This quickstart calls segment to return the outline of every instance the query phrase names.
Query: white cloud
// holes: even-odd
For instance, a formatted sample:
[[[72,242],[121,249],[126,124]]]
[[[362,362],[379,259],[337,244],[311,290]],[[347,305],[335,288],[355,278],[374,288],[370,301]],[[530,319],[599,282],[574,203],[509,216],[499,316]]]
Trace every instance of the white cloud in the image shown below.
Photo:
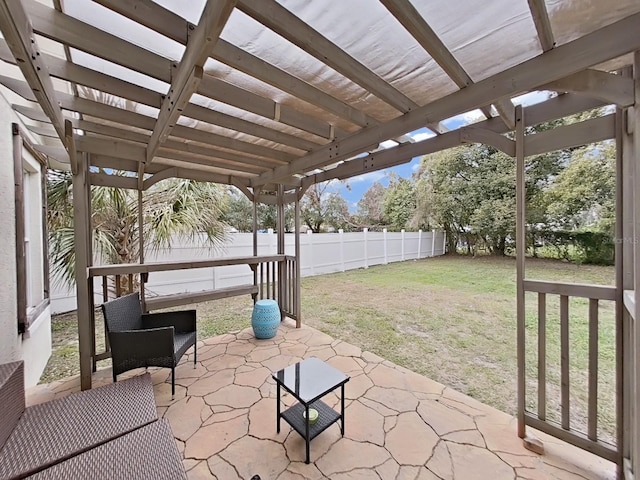
[[[417,172],[420,168],[420,162],[419,162],[415,164],[411,167],[412,172]]]
[[[429,132],[421,132],[413,134],[411,132],[409,135],[414,141],[419,142],[427,139],[436,136],[436,134],[432,132],[428,131]]]

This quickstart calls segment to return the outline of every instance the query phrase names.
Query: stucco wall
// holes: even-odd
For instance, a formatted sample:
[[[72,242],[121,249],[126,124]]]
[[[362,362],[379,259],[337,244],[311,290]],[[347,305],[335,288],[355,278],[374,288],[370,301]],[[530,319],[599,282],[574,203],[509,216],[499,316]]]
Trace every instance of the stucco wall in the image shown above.
[[[19,101],[9,92],[0,86],[0,246],[0,270],[1,274],[0,285],[0,363],[22,360],[25,362],[25,381],[28,386],[36,384],[51,354],[51,317],[49,307],[33,323],[27,334],[23,335],[18,334],[17,325],[16,254],[13,155],[13,140],[11,123],[21,123],[21,119],[12,110],[10,104]]]

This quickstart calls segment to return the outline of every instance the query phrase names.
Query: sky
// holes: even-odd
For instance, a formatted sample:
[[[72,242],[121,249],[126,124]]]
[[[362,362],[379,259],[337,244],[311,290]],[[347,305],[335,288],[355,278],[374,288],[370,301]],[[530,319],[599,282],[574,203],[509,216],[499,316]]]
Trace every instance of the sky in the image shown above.
[[[420,157],[414,157],[409,163],[353,177],[343,182],[334,181],[327,191],[339,192],[347,202],[351,213],[355,213],[357,209],[357,204],[361,197],[371,186],[375,182],[380,182],[383,186],[387,187],[392,173],[404,178],[409,178],[419,169]],[[449,130],[453,130],[485,118],[478,109],[470,112],[453,117],[442,122]],[[512,99],[515,104],[529,105],[541,102],[548,98],[548,92],[535,92]],[[425,128],[409,133],[415,141],[422,141],[435,135]],[[381,145],[389,147],[397,144],[394,142],[386,142]]]

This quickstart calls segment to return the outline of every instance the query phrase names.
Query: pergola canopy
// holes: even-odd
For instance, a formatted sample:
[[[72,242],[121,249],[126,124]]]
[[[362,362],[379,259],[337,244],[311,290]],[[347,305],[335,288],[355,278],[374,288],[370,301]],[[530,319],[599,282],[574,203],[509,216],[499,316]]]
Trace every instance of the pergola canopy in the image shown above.
[[[1,83],[42,107],[18,105],[14,109],[31,119],[51,123],[53,128],[31,127],[36,133],[61,139],[57,145],[42,145],[43,152],[68,164],[69,132],[65,135],[64,121],[69,119],[77,134],[74,148],[91,154],[91,165],[137,173],[137,178],[94,175],[92,182],[143,189],[163,178],[173,176],[233,184],[244,190],[304,187],[318,181],[351,176],[410,161],[413,157],[474,139],[448,132],[442,121],[477,109],[485,129],[500,134],[515,128],[513,98],[529,91],[548,89],[562,92],[593,90],[597,86],[603,103],[616,103],[615,93],[629,88],[608,72],[632,63],[631,52],[639,48],[640,3],[636,0],[602,1],[516,0],[492,1],[327,0],[323,2],[259,0],[178,1],[174,0],[54,0],[54,8],[32,0],[7,0],[0,9],[0,24],[5,39],[0,41],[0,57],[7,63],[17,64],[27,82],[20,79],[16,67],[3,67]]]

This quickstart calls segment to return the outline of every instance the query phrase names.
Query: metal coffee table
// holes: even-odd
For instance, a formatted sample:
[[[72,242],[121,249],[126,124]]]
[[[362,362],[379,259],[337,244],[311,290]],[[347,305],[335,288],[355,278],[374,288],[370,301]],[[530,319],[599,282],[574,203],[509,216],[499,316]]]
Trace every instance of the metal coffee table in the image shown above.
[[[309,445],[310,441],[331,425],[339,420],[341,421],[341,433],[344,437],[344,384],[349,381],[349,377],[335,368],[316,358],[309,358],[278,371],[272,376],[277,385],[277,432],[280,433],[280,419],[282,418],[306,440],[306,464],[310,463]],[[319,399],[323,397],[339,387],[341,388],[341,407],[340,414]],[[293,395],[299,402],[281,413],[281,387]],[[317,410],[319,415],[317,422],[311,425],[308,421],[310,408]]]

